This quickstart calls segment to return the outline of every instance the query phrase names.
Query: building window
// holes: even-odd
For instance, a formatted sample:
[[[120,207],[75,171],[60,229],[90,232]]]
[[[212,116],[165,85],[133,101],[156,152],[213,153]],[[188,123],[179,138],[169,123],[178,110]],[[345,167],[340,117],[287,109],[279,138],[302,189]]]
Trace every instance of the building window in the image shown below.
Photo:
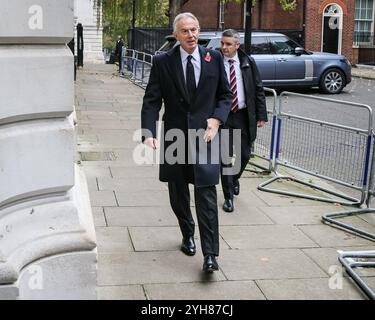
[[[355,44],[372,42],[373,34],[374,10],[374,0],[356,0],[355,11],[355,25],[354,42]]]
[[[223,31],[225,24],[224,26],[225,21],[224,23],[225,18],[224,20],[225,14],[225,2],[221,1],[220,2],[219,19],[219,25],[220,29],[222,29]]]

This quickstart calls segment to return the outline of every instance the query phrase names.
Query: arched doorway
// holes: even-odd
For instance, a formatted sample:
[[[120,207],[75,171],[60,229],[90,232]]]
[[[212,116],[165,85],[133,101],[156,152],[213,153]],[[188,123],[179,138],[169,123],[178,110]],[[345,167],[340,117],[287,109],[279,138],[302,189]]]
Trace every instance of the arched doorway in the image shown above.
[[[343,14],[343,10],[339,5],[335,4],[330,4],[326,6],[326,7],[323,13],[323,24],[322,33],[323,31],[322,40],[322,51],[325,52],[333,53],[337,54],[341,54],[342,42],[342,36]]]

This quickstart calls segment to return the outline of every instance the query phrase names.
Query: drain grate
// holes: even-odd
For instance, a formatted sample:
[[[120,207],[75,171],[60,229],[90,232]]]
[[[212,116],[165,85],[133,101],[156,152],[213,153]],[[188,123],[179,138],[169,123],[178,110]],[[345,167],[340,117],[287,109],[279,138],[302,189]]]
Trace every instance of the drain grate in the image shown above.
[[[118,159],[118,155],[114,152],[110,151],[112,152],[79,152],[81,160],[82,161],[115,161]]]

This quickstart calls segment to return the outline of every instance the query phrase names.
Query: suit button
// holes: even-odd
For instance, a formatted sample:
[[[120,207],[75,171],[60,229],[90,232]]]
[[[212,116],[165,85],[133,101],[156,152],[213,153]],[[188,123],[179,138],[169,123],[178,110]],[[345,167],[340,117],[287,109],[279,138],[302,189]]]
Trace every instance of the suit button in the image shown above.
[[[179,101],[182,103],[184,102],[184,99],[182,98],[181,97]]]

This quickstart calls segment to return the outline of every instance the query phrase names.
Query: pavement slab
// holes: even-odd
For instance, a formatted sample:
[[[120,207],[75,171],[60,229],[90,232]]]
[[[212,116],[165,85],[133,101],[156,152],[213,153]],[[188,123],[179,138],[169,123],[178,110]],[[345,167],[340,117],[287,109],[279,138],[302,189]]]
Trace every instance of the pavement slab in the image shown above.
[[[317,279],[296,279],[274,280],[257,280],[256,282],[268,300],[286,300],[284,299],[293,300],[362,300],[366,298],[364,294],[357,288],[353,284],[349,279],[342,279],[342,286],[341,283],[336,288],[334,283],[330,283],[330,279],[326,278],[321,278]]]
[[[297,227],[281,225],[258,225],[256,226],[223,226],[219,229],[221,235],[232,249],[253,249],[260,248],[258,249],[275,248],[294,248],[317,247],[318,245],[301,232]]]
[[[235,202],[235,211],[231,213],[228,213],[222,210],[220,206],[221,202],[219,202],[219,222],[221,226],[236,226],[259,225],[264,225],[275,224],[267,215],[263,213],[261,209],[257,207],[244,208],[244,206],[238,206]]]
[[[101,300],[147,300],[142,286],[140,285],[129,285],[127,286],[98,286],[97,291],[98,299]]]
[[[177,220],[169,205],[165,207],[155,207],[151,209],[148,207],[105,207],[104,209],[106,220],[109,226],[177,226],[178,224]]]
[[[131,168],[127,167],[111,167],[111,171],[114,178],[125,178],[129,179],[129,184],[133,179],[153,178],[157,180],[158,180],[159,175],[158,168],[157,166],[135,166]]]
[[[332,247],[341,246],[345,247],[354,246],[370,246],[373,242],[360,237],[346,231],[341,230],[327,225],[305,225],[297,227],[301,230],[310,238],[317,243],[320,247]]]
[[[321,225],[322,223],[321,217],[325,214],[340,211],[340,210],[344,211],[345,208],[338,206],[331,206],[295,206],[273,207],[260,207],[259,209],[263,212],[273,221],[277,224],[286,225],[310,225],[314,224]]]
[[[116,196],[119,204],[119,206],[148,206],[152,207],[159,206],[169,206],[169,194],[167,190],[155,190],[150,192],[145,191],[141,193],[136,191],[128,192],[119,192],[115,191]],[[147,201],[144,200],[147,196]]]
[[[374,250],[374,248],[370,246],[352,247],[328,248],[316,248],[302,249],[304,253],[310,257],[315,263],[321,267],[321,269],[327,273],[327,275],[332,276],[334,273],[339,272],[343,274],[343,276],[347,276],[343,269],[342,265],[338,259],[339,255],[339,251],[361,251]],[[360,273],[361,276],[375,276],[375,268],[361,268]]]
[[[132,241],[134,245],[135,251],[179,251],[180,249],[182,237],[180,232],[179,227],[130,227],[129,231]],[[200,244],[199,231],[197,227],[194,238],[197,248],[197,254],[201,253],[200,248]],[[226,242],[220,239],[220,250],[225,250],[229,248]]]
[[[98,250],[98,254],[118,253],[122,253],[128,251],[135,251],[129,234],[128,228],[124,227],[96,227],[97,242]]]
[[[104,213],[104,209],[101,207],[92,207],[92,211],[94,220],[94,223],[95,227],[106,227],[107,225]]]
[[[98,260],[98,286],[111,285],[150,284],[163,283],[203,282],[208,281],[222,281],[226,279],[221,271],[216,272],[211,275],[206,275],[201,271],[203,260],[199,254],[192,257],[186,256],[181,252],[177,251],[168,251],[164,252],[131,252],[120,254],[100,254]]]
[[[92,207],[97,207],[102,206],[100,207],[109,206],[118,206],[118,204],[115,195],[113,191],[93,191],[89,190],[90,199]]]
[[[134,192],[141,192],[143,193],[149,191],[163,191],[161,190],[167,191],[168,189],[166,183],[163,183],[154,178],[145,178],[141,180],[136,179],[129,183],[129,179],[123,178],[108,178],[102,177],[104,178],[98,178],[98,186],[100,191],[113,190],[117,192],[123,193]]]
[[[325,277],[325,273],[308,257],[299,249],[245,249],[241,250],[222,250],[220,257],[220,263],[221,269],[225,275],[229,280],[247,280],[270,279],[292,279]]]
[[[145,285],[145,290],[147,297],[151,300],[173,300],[178,296],[180,300],[188,300],[194,297],[194,300],[233,300],[231,299],[240,300],[265,300],[264,296],[254,281],[219,281],[217,282],[204,282],[190,283],[168,284],[155,284]]]

